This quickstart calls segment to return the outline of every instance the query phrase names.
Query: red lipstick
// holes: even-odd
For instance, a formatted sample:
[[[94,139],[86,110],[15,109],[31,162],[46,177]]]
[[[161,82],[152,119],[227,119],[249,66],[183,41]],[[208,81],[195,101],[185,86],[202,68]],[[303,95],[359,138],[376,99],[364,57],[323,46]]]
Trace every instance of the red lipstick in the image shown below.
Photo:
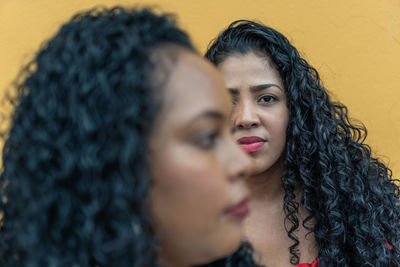
[[[226,210],[225,214],[232,216],[232,217],[243,218],[247,216],[249,212],[249,208],[248,203],[250,199],[249,197],[245,197],[244,199],[234,206]]]
[[[255,152],[261,149],[265,143],[265,140],[259,137],[255,136],[246,136],[248,137],[243,137],[237,140],[241,147],[241,148],[245,150],[246,152],[251,153]]]

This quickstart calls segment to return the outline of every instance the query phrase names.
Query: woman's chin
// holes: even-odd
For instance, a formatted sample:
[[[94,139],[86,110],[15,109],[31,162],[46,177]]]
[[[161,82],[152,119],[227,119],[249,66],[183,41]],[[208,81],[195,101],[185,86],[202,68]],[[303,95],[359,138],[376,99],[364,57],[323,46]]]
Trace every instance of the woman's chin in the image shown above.
[[[232,254],[239,249],[243,236],[241,231],[240,234],[236,235],[232,235],[225,237],[227,238],[226,243],[227,245],[223,247],[219,247],[219,248],[212,251],[211,250],[208,256],[208,259],[198,264],[204,264],[212,262],[226,257]]]

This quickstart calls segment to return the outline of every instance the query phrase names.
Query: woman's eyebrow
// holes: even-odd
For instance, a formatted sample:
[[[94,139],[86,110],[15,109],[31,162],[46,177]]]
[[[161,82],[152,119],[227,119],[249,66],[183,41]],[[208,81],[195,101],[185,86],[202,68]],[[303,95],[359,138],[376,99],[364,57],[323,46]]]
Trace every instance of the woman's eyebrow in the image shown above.
[[[189,124],[193,124],[197,121],[207,118],[212,118],[220,120],[223,120],[225,116],[218,111],[210,110],[208,111],[203,112],[192,119]]]
[[[254,92],[258,92],[271,87],[276,87],[281,90],[283,91],[281,87],[279,85],[275,84],[262,84],[258,85],[252,86],[250,88],[250,91],[254,93]]]
[[[261,84],[259,85],[255,85],[250,87],[250,91],[253,93],[261,91],[267,89],[271,87],[276,87],[282,91],[284,90],[278,85],[276,84]],[[228,88],[228,90],[232,96],[233,94],[234,96],[239,95],[239,90],[234,88]]]

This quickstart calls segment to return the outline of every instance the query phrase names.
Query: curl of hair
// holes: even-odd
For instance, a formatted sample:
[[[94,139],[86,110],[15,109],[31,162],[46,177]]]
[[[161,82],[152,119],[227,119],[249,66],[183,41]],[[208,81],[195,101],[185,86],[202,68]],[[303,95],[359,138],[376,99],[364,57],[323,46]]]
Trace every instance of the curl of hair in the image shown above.
[[[1,195],[4,218],[0,239],[0,265],[5,266],[156,266],[159,245],[150,226],[147,199],[150,180],[145,146],[157,111],[157,105],[151,96],[150,80],[154,67],[149,55],[149,48],[164,43],[172,43],[193,50],[189,37],[175,26],[174,18],[167,14],[157,15],[149,9],[115,7],[111,8],[96,8],[73,17],[71,21],[61,27],[58,33],[42,47],[30,64],[23,70],[15,84],[17,95],[11,99],[14,106],[11,127],[7,133],[3,153],[3,168],[0,178]]]
[[[253,52],[269,59],[279,72],[284,84],[290,117],[287,132],[287,140],[284,154],[286,169],[282,181],[285,192],[284,202],[285,220],[292,226],[287,229],[288,235],[294,242],[289,249],[291,255],[290,262],[296,265],[299,261],[297,247],[299,242],[294,233],[301,223],[307,230],[314,233],[319,249],[319,266],[400,266],[400,205],[399,201],[400,191],[390,169],[372,155],[370,147],[364,142],[367,134],[365,127],[350,121],[347,108],[341,103],[333,102],[321,84],[318,72],[301,57],[299,53],[281,33],[262,24],[250,21],[241,20],[234,22],[217,37],[209,47],[206,55],[216,66],[232,55]],[[311,215],[300,223],[297,216],[300,203],[306,208]],[[295,192],[298,188],[302,189],[301,203],[296,202]],[[392,245],[391,251],[386,242]]]

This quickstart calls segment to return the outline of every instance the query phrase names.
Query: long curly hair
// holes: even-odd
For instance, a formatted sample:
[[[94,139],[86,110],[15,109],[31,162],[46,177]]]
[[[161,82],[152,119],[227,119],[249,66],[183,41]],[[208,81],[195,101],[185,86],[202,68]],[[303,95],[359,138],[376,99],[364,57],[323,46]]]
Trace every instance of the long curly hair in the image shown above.
[[[296,48],[292,46],[285,36],[270,27],[252,21],[240,20],[234,22],[219,35],[209,46],[205,56],[217,66],[229,56],[237,54],[246,54],[252,52],[267,57],[278,71],[283,81],[290,116],[284,155],[286,169],[281,181],[285,192],[284,200],[285,224],[290,226],[285,229],[294,244],[288,248],[291,255],[290,262],[294,264],[300,263],[297,249],[299,242],[294,233],[302,225],[310,232],[314,233],[319,249],[319,266],[400,266],[400,205],[399,201],[400,191],[390,169],[371,153],[371,149],[365,142],[367,132],[364,126],[349,119],[348,110],[343,104],[331,100],[326,90],[322,85],[317,71],[302,58]],[[298,216],[298,209],[300,204],[311,214],[300,223]],[[296,201],[295,189],[302,189],[301,202]]]

